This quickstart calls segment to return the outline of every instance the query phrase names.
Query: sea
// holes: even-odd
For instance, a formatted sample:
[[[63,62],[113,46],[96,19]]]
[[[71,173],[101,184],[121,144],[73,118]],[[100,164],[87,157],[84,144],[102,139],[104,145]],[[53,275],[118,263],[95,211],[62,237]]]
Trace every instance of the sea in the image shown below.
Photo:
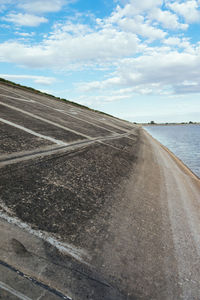
[[[186,124],[184,125],[159,125],[145,126],[144,129],[151,135],[170,150],[172,152],[180,159],[182,160],[185,165],[187,165],[200,179],[200,124]]]

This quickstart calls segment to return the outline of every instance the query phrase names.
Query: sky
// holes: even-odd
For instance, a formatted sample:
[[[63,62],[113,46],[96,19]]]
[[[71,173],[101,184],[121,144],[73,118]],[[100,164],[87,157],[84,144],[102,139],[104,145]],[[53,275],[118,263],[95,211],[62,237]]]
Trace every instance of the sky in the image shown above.
[[[184,122],[195,121],[200,122],[200,0],[75,0],[0,0],[0,77],[70,100],[133,122]]]

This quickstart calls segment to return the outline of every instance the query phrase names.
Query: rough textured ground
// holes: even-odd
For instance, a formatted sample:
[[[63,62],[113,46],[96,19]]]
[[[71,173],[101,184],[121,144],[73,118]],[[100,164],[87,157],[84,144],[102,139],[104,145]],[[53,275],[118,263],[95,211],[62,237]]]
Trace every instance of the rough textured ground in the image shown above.
[[[7,124],[0,122],[0,153],[3,154],[8,154],[23,151],[36,149],[36,148],[47,145],[52,145],[52,142],[43,139],[32,135],[29,133],[23,131],[19,131],[19,130]]]
[[[130,123],[79,108],[55,99],[1,84],[0,89],[1,146],[0,174],[0,299],[69,299],[84,300],[185,299],[200,299],[199,247],[200,235],[200,205],[199,201],[200,187],[199,179],[192,174],[182,163],[140,128]],[[54,143],[47,139],[53,137]],[[32,134],[26,131],[32,129]],[[44,134],[38,138],[37,134]]]

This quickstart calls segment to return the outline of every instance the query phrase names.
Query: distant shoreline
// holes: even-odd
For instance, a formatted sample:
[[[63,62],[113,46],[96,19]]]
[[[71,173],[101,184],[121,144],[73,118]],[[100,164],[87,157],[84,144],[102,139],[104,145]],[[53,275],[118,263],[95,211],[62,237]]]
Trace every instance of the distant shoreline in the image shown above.
[[[184,122],[180,123],[141,123],[138,125],[145,126],[172,126],[177,125],[175,126],[186,125],[200,125],[200,122]]]

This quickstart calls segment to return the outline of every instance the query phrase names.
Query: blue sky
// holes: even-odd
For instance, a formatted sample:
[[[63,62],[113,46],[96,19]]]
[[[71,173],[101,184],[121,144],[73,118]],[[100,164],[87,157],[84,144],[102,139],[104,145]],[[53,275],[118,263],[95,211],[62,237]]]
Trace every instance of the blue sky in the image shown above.
[[[44,91],[88,106],[134,122],[148,122],[152,120],[159,122],[165,122],[200,121],[200,0],[118,0],[34,0],[0,0],[0,77]]]

